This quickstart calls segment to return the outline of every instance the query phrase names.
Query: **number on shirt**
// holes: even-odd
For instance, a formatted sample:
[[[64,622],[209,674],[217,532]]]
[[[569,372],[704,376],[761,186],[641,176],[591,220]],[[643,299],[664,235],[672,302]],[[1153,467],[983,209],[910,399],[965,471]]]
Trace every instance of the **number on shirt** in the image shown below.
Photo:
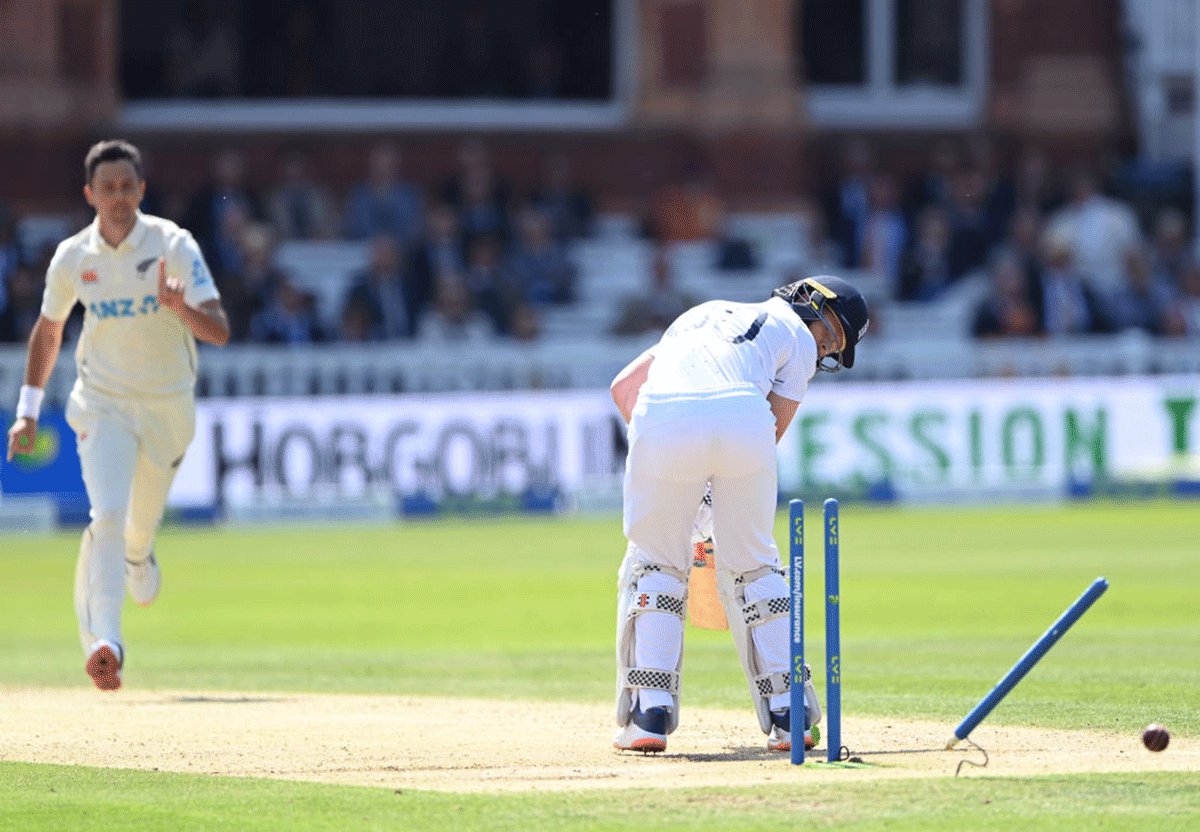
[[[767,318],[766,313],[760,313],[751,324],[744,333],[732,339],[730,343],[737,344],[745,342],[753,341],[759,333]]]

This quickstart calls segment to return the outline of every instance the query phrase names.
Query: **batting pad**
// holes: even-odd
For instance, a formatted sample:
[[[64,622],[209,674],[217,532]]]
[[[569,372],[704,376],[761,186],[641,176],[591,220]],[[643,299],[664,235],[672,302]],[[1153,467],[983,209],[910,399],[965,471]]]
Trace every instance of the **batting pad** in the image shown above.
[[[749,686],[750,693],[763,733],[770,733],[772,726],[770,715],[770,697],[790,691],[790,677],[786,658],[788,647],[786,641],[780,645],[780,653],[783,658],[772,661],[759,649],[754,637],[754,630],[766,623],[790,614],[790,595],[782,570],[771,567],[761,567],[749,572],[737,574],[717,568],[717,588]],[[755,601],[746,601],[746,587],[762,582],[759,592],[767,596]]]
[[[679,723],[683,627],[686,604],[686,576],[671,567],[645,562],[635,547],[631,545],[621,567],[618,586],[616,714],[617,725],[623,727],[629,723],[637,691],[644,689],[664,691],[671,696],[673,706],[670,710],[668,733],[673,732]],[[662,634],[668,650],[675,653],[674,669],[638,666],[637,641],[638,619],[647,613],[666,614],[677,618],[678,645],[668,644],[675,636],[668,628]]]

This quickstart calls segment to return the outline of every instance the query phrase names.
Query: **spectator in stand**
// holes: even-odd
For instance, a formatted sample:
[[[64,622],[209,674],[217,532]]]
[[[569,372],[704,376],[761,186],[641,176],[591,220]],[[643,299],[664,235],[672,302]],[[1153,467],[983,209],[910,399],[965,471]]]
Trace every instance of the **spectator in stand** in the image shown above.
[[[612,334],[620,336],[639,335],[651,332],[662,332],[682,313],[698,303],[699,299],[675,286],[673,271],[664,249],[660,247],[654,254],[651,270],[652,284],[647,294],[625,298],[612,329]]]
[[[533,203],[548,215],[554,236],[559,242],[565,244],[571,240],[589,236],[593,213],[592,200],[585,190],[576,183],[570,159],[564,153],[550,156],[546,164],[543,185],[535,192]]]
[[[1022,264],[1027,274],[1032,275],[1040,270],[1040,262],[1039,242],[1042,232],[1041,217],[1033,205],[1021,205],[1015,209],[1009,223],[1008,234],[999,248],[1016,256]]]
[[[1104,293],[1115,293],[1127,288],[1126,264],[1130,255],[1140,250],[1142,245],[1140,230],[1132,210],[1124,203],[1102,195],[1095,173],[1080,170],[1072,179],[1071,202],[1052,217],[1051,226],[1071,244],[1074,266],[1088,277],[1094,289]]]
[[[368,265],[353,277],[344,299],[343,310],[358,309],[365,311],[368,325],[368,339],[375,341],[387,341],[412,338],[415,334],[418,311],[413,291],[406,285],[405,274],[401,267],[400,251],[394,238],[389,233],[379,233],[371,241]]]
[[[1019,160],[1014,183],[1014,206],[1024,206],[1033,208],[1041,219],[1049,216],[1061,206],[1062,200],[1055,188],[1048,171],[1048,162],[1042,150],[1036,147],[1028,147]]]
[[[509,187],[496,174],[488,148],[480,138],[472,136],[464,139],[459,146],[456,172],[442,184],[442,200],[451,205],[459,215],[464,234],[468,236],[474,232],[473,223],[468,222],[463,216],[470,202],[483,217],[494,213],[500,217],[503,230],[507,232],[507,208],[509,204]],[[468,190],[475,192],[468,198]]]
[[[414,310],[419,310],[432,303],[435,292],[436,276],[445,273],[460,275],[465,272],[466,266],[464,249],[457,217],[453,206],[441,201],[430,206],[425,216],[424,233],[418,239],[409,253],[405,272],[407,285],[413,290]]]
[[[954,280],[960,279],[967,274],[981,267],[987,262],[993,244],[1001,239],[1003,235],[993,230],[984,202],[986,184],[983,175],[976,168],[967,168],[959,172],[954,181],[948,217],[950,222],[949,265]]]
[[[363,304],[350,302],[344,306],[340,321],[339,340],[348,343],[367,343],[374,340],[371,336],[371,312]]]
[[[1035,287],[1030,284],[1024,265],[1010,252],[1001,252],[993,260],[988,270],[989,292],[976,308],[971,329],[972,335],[977,338],[1031,337],[1044,334],[1038,314],[1038,301]]]
[[[477,344],[486,343],[494,339],[496,333],[490,317],[476,308],[473,303],[471,294],[460,277],[451,273],[444,273],[437,278],[434,307],[422,314],[418,321],[416,337],[418,342],[429,345],[439,345],[472,343]]]
[[[466,272],[463,276],[463,282],[471,297],[472,305],[486,314],[491,320],[496,334],[509,335],[512,309],[521,296],[510,276],[502,266],[502,247],[498,237],[484,234],[473,237],[468,247]]]
[[[882,276],[885,284],[894,295],[899,287],[901,265],[908,238],[906,223],[898,205],[896,183],[891,175],[879,174],[872,177],[869,190],[870,209],[862,233],[861,267]]]
[[[0,313],[0,342],[13,343],[27,343],[32,330],[40,315],[44,279],[31,266],[20,264],[7,275],[7,300]]]
[[[1182,276],[1182,272],[1189,260],[1189,245],[1186,216],[1176,208],[1170,207],[1159,211],[1155,218],[1152,239],[1149,252],[1149,269],[1156,280],[1179,286]]]
[[[1074,265],[1074,246],[1063,230],[1052,228],[1043,234],[1042,246],[1042,281],[1039,312],[1046,334],[1053,336],[1067,336],[1113,332],[1115,326],[1100,295],[1085,276]]]
[[[723,215],[718,223],[718,230],[714,243],[715,253],[713,266],[718,272],[754,272],[760,267],[759,259],[751,241],[736,233],[727,215]]]
[[[1180,329],[1189,337],[1200,339],[1200,254],[1196,254],[1183,268],[1180,287],[1181,291],[1181,298],[1179,306],[1179,314],[1182,320]]]
[[[804,199],[798,209],[801,239],[800,249],[804,261],[799,274],[792,282],[807,276],[834,273],[843,267],[844,257],[837,244],[829,235],[826,218],[824,214],[812,200]]]
[[[293,148],[283,152],[279,159],[278,182],[268,201],[270,219],[279,240],[321,240],[333,237],[337,226],[330,198],[327,191],[312,179],[309,158],[303,151]]]
[[[500,198],[490,168],[480,165],[472,165],[463,171],[461,198],[459,206],[459,221],[464,235],[468,241],[480,236],[493,236],[504,245],[511,239],[511,226],[507,206]]]
[[[896,297],[897,301],[932,301],[962,276],[951,270],[951,238],[949,221],[945,209],[931,203],[921,210],[917,218],[916,235],[913,243],[905,254]]]
[[[398,146],[389,140],[375,145],[369,152],[365,179],[352,190],[347,200],[345,215],[343,219],[343,235],[350,240],[367,241],[380,232],[390,233],[403,248],[413,242],[420,233],[423,201],[420,191],[401,177],[401,154]]]
[[[512,311],[511,337],[514,341],[525,343],[533,343],[541,338],[541,319],[537,308],[530,303],[518,303]]]
[[[958,144],[950,138],[942,138],[932,143],[927,168],[918,179],[909,197],[907,214],[914,228],[918,223],[918,217],[925,208],[933,206],[948,210],[951,201],[955,178],[962,165],[962,157]]]
[[[317,314],[315,298],[310,292],[304,291],[292,284],[290,280],[285,280],[276,287],[274,296],[266,308],[255,316],[250,323],[251,340],[258,343],[302,345],[324,342],[326,337]]]
[[[657,239],[664,242],[711,240],[716,237],[724,210],[720,199],[715,190],[711,176],[699,162],[687,163],[680,181],[660,188],[652,197],[650,221]]]
[[[1007,232],[1016,203],[1016,189],[1012,177],[1001,171],[997,161],[994,143],[991,137],[985,133],[976,133],[968,142],[968,168],[978,173],[980,195],[979,202],[984,215],[984,223],[987,234],[987,245],[989,250],[1002,241]]]
[[[1179,306],[1179,291],[1175,281],[1161,279],[1150,267],[1145,256],[1138,252],[1129,254],[1126,268],[1127,286],[1116,294],[1113,306],[1117,326],[1122,329],[1138,329],[1155,336],[1178,335],[1180,319],[1176,313]]]
[[[243,229],[240,239],[240,266],[237,270],[218,273],[215,278],[230,321],[231,341],[242,342],[249,340],[251,321],[273,303],[278,286],[287,282],[287,278],[274,263],[274,242],[270,227],[263,223],[250,223]]]
[[[212,160],[211,181],[192,200],[185,212],[181,225],[193,234],[200,246],[206,261],[215,273],[239,270],[239,244],[242,227],[246,221],[264,219],[260,199],[246,182],[246,162],[243,153],[235,147],[226,147],[215,154]]]
[[[531,206],[524,209],[518,217],[518,241],[508,261],[508,273],[520,296],[537,307],[569,304],[575,300],[576,269],[563,248],[552,236],[549,219],[544,211]]]
[[[843,156],[843,172],[836,186],[826,195],[825,202],[828,229],[831,236],[838,245],[844,257],[843,266],[847,268],[861,268],[864,248],[864,235],[871,208],[870,192],[872,180],[875,174],[873,153],[866,141],[860,138],[853,138],[844,145]]]

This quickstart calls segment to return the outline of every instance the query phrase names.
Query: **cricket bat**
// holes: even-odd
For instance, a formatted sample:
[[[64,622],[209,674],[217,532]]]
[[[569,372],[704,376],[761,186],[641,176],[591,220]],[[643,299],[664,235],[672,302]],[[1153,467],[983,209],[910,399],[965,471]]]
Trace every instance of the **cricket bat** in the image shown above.
[[[693,626],[706,629],[719,630],[728,630],[728,624],[723,607],[718,598],[717,592],[713,546],[711,539],[694,543],[693,565],[689,577],[688,606],[689,618]]]

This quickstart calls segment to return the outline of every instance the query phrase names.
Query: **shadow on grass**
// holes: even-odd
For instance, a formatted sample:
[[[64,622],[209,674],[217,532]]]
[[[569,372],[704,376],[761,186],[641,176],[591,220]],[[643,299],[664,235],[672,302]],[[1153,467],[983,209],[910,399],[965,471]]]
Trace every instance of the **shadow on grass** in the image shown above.
[[[199,695],[195,696],[183,696],[169,697],[167,701],[179,704],[207,704],[211,703],[228,704],[244,704],[275,703],[289,701],[281,697],[251,696],[208,696]]]

